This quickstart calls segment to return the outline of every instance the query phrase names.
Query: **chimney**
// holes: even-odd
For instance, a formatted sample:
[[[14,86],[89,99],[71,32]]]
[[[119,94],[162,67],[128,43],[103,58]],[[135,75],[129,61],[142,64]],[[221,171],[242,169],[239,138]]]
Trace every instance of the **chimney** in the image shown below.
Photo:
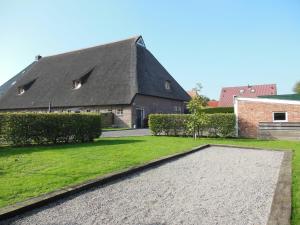
[[[37,55],[35,58],[36,61],[38,61],[43,57],[41,55]]]

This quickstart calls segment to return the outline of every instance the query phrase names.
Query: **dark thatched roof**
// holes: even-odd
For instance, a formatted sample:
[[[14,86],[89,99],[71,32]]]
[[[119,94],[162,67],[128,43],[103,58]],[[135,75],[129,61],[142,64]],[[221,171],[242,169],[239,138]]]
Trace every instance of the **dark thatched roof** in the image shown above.
[[[41,108],[48,107],[50,101],[53,107],[93,106],[110,105],[131,104],[132,101],[136,94],[150,95],[184,101],[189,100],[189,97],[183,89],[146,48],[141,46],[137,42],[142,40],[141,36],[103,45],[47,57],[42,58],[24,70],[21,76],[17,77],[16,83],[12,85],[12,79],[2,86],[7,87],[0,100],[0,109],[12,109]],[[82,86],[76,90],[72,88],[75,81],[81,81]],[[165,82],[170,81],[171,89],[165,90]],[[24,93],[20,95],[20,89],[25,89]]]

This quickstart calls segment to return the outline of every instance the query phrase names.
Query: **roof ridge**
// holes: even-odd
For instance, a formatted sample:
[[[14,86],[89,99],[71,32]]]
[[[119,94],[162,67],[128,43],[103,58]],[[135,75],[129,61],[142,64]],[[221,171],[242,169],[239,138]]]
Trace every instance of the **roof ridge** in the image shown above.
[[[140,37],[143,37],[140,35],[136,35],[125,39],[118,40],[111,42],[104,43],[99,45],[95,45],[90,47],[82,48],[75,50],[73,50],[65,52],[52,55],[42,57],[40,60],[44,60],[43,59],[57,56],[66,55],[74,53],[91,49],[103,46],[105,46],[118,43],[120,42],[124,42],[127,41],[132,40],[136,42]]]
[[[259,84],[255,85],[257,84],[252,85],[248,84],[250,85],[236,86],[232,86],[222,87],[222,89],[227,88],[237,88],[246,87],[251,86],[249,87],[258,86],[269,86],[273,85],[277,86],[277,84],[273,83],[271,84]]]

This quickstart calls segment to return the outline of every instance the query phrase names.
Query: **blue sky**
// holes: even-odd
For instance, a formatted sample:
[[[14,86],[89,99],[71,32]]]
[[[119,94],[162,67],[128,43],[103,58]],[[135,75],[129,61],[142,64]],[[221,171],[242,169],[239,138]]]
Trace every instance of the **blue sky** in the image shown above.
[[[141,34],[148,48],[180,84],[186,89],[191,89],[200,81],[203,86],[203,94],[218,100],[221,87],[254,84],[276,83],[280,94],[291,93],[294,84],[300,77],[300,0],[247,0],[243,1],[233,0],[192,1],[126,0],[89,1],[49,0],[26,1],[0,0],[0,85],[6,81],[34,60],[35,55],[39,54],[45,56],[96,45]]]

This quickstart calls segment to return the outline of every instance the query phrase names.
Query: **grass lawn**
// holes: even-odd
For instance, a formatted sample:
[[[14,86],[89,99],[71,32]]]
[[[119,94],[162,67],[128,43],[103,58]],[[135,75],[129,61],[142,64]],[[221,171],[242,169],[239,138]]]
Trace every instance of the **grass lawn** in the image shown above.
[[[126,130],[133,129],[131,128],[117,128],[110,127],[106,128],[102,128],[102,131],[117,131]]]
[[[73,145],[21,147],[17,148],[5,147],[0,148],[0,208],[44,193],[50,192],[62,187],[72,184],[78,183],[95,177],[143,163],[164,156],[175,153],[184,151],[196,146],[209,143],[224,144],[228,144],[279,149],[295,149],[293,161],[293,224],[300,224],[300,142],[292,141],[266,141],[246,139],[220,139],[206,138],[195,140],[191,138],[171,137],[157,137],[149,136],[147,137],[105,138],[100,139],[94,143]]]

